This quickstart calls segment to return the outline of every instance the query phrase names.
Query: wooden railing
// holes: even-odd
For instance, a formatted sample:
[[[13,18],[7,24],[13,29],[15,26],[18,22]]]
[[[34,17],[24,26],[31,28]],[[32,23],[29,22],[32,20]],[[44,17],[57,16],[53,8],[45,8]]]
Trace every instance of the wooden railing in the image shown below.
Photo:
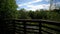
[[[45,33],[48,33],[48,34],[57,34],[57,32],[60,32],[60,29],[59,29],[60,28],[60,22],[55,22],[55,21],[41,20],[41,19],[16,19],[16,20],[15,19],[9,19],[9,20],[2,20],[3,25],[0,27],[1,29],[0,32],[4,34],[45,34]],[[4,26],[3,26],[4,25]],[[2,28],[3,28],[3,29]],[[50,30],[50,31],[49,31]],[[53,30],[53,31],[52,31]]]

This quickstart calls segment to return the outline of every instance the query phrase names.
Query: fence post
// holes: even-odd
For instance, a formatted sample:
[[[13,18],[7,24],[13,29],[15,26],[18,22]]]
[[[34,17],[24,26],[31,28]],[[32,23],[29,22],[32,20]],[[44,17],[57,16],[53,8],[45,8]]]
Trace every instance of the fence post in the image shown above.
[[[26,34],[26,22],[23,22],[24,28],[24,34]]]
[[[43,34],[41,32],[41,26],[42,28],[41,24],[42,25],[40,20],[39,25],[39,34]]]
[[[13,20],[12,24],[13,22],[13,34],[15,34],[16,27],[14,26],[16,26],[15,23],[17,21]]]

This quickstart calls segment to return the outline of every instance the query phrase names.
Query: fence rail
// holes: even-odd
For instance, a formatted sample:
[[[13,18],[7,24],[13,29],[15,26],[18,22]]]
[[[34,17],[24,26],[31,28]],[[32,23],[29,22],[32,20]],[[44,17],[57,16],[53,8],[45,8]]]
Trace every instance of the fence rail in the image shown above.
[[[41,19],[17,19],[15,20],[15,19],[9,19],[9,20],[6,19],[6,20],[1,20],[1,23],[4,24],[2,25],[0,24],[0,32],[1,32],[1,34],[3,33],[3,34],[45,34],[45,33],[48,33],[48,34],[57,34],[57,32],[60,32],[60,29],[59,28],[60,28],[60,22],[55,22],[55,21],[41,20]],[[52,32],[52,30],[54,31]],[[3,25],[5,25],[3,26]],[[2,28],[4,28],[2,29]],[[53,26],[53,27],[52,27]],[[4,33],[3,32],[4,32]],[[54,33],[53,33],[54,32]]]

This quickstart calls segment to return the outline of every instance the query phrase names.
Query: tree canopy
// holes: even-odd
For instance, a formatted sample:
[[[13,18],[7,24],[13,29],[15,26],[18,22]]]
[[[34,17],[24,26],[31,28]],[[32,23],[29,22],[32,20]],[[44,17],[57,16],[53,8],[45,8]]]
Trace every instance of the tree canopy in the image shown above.
[[[5,19],[10,18],[8,19],[12,18],[16,18],[17,10],[16,12],[17,6],[15,0],[0,0],[0,19],[4,19],[7,18]]]

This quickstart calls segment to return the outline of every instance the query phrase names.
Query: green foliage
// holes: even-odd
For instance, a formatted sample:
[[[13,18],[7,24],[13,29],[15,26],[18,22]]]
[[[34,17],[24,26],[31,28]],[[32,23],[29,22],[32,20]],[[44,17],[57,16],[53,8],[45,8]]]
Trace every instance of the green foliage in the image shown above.
[[[19,19],[30,19],[29,14],[28,16],[28,11],[27,13],[25,9],[22,9],[18,11],[19,13]]]
[[[34,19],[35,17],[34,13],[31,9],[28,13],[29,17],[31,17],[31,19]]]
[[[15,0],[0,0],[0,19],[6,19],[10,18],[8,19],[17,18],[17,11],[16,10],[17,6]]]
[[[19,9],[19,19],[42,19],[49,20],[60,21],[60,12],[59,14],[60,11],[56,9],[55,11],[55,9],[51,11],[45,10],[40,9],[42,10],[31,11],[33,10],[27,11],[25,9],[21,9],[20,11]]]

